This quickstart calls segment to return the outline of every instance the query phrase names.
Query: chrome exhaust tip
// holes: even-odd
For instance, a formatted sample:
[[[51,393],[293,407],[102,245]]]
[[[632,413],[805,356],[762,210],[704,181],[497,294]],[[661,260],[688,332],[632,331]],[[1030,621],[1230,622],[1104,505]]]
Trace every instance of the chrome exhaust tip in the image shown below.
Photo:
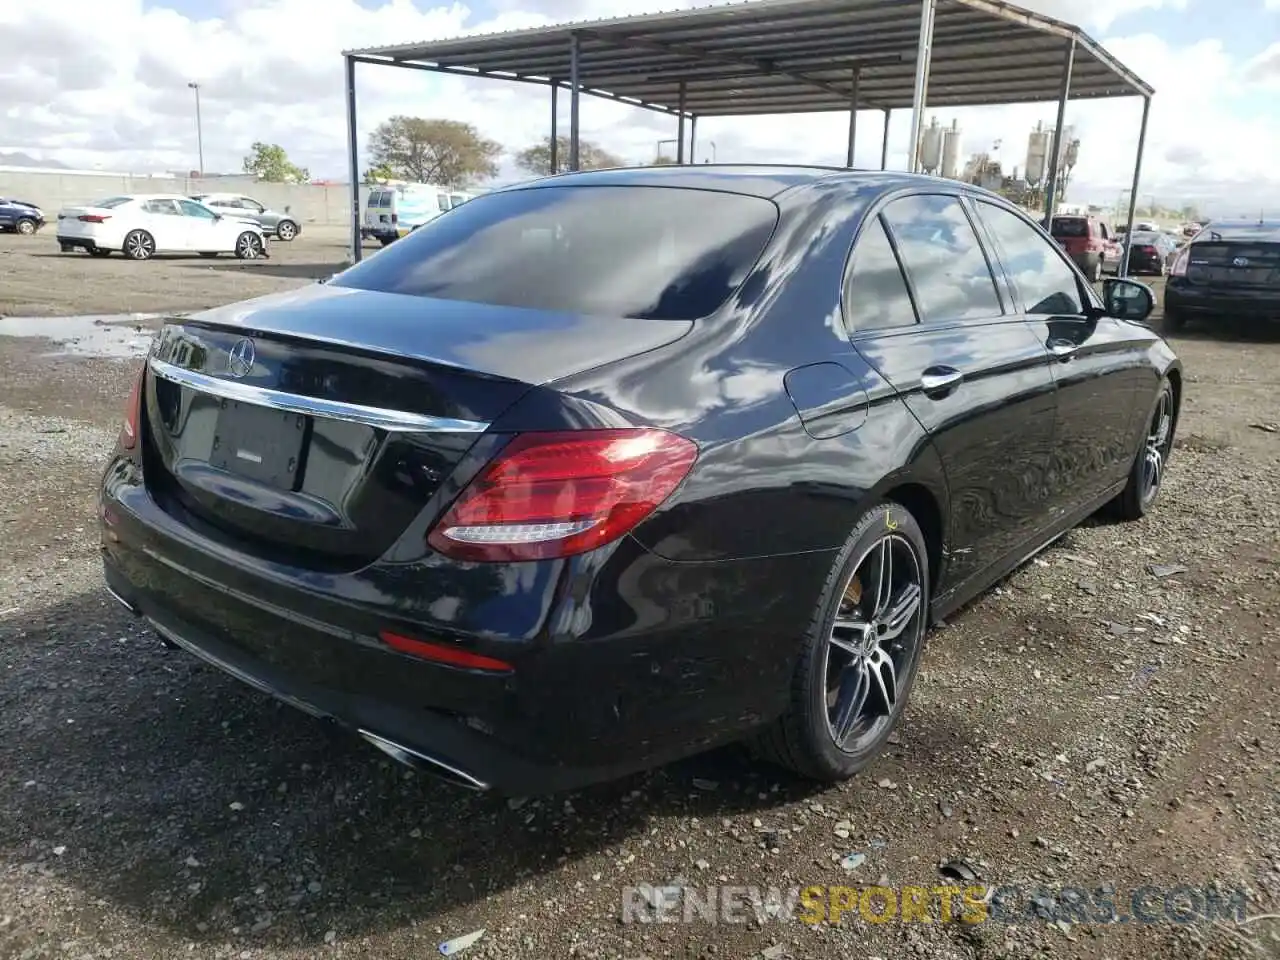
[[[358,729],[359,736],[391,758],[404,765],[468,790],[482,792],[491,789],[489,784],[461,770],[442,760],[422,753],[363,729]]]
[[[140,615],[140,611],[133,605],[108,585],[104,586],[109,595],[134,616]]]

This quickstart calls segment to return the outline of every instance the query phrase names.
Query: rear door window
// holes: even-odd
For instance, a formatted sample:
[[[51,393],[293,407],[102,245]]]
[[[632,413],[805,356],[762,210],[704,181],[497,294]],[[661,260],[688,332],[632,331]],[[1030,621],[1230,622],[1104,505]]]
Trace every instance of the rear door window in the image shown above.
[[[986,256],[964,209],[955,197],[940,195],[922,195],[895,200],[886,206],[883,216],[891,232],[904,268],[913,288],[921,322],[934,323],[975,318],[990,318],[1002,315],[1002,306]]]
[[[690,320],[712,313],[742,284],[777,226],[778,210],[772,201],[754,196],[681,188],[637,186],[558,186],[501,191],[472,199],[448,216],[433,218],[403,240],[333,278],[334,285],[400,294],[603,316]]]
[[[849,327],[855,332],[916,325],[917,318],[899,262],[878,216],[864,228],[855,246],[843,293],[843,309]]]
[[[1017,215],[991,203],[976,201],[975,206],[979,217],[995,241],[1006,276],[1021,300],[1025,313],[1035,315],[1077,315],[1083,312],[1079,283],[1074,271],[1063,258],[1058,249],[1033,227]]]

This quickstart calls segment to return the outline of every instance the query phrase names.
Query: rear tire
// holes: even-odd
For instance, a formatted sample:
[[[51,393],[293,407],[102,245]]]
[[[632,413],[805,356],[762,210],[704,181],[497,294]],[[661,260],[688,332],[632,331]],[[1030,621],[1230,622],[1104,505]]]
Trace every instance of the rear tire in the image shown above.
[[[1089,273],[1090,282],[1095,284],[1101,281],[1103,274],[1102,260],[1099,258],[1094,261]]]
[[[216,251],[207,251],[203,252],[199,252],[199,256],[209,258],[213,258],[218,256],[220,254]]]
[[[16,232],[21,235],[28,236],[34,235],[36,231],[36,224],[34,220],[27,218],[23,218],[18,220],[15,226]]]
[[[1166,377],[1161,380],[1159,393],[1149,416],[1142,444],[1135,456],[1125,488],[1112,503],[1112,513],[1121,521],[1134,521],[1146,516],[1154,506],[1163,487],[1165,470],[1171,451],[1176,420],[1175,396],[1170,380]]]
[[[155,255],[155,242],[153,236],[148,232],[140,229],[131,231],[124,237],[123,252],[127,258],[135,260],[147,260]]]
[[[92,256],[101,258],[109,256],[113,251],[108,248],[90,247],[92,248],[88,248],[88,253]]]
[[[1177,312],[1166,312],[1164,316],[1162,325],[1168,332],[1180,332],[1186,329],[1187,325],[1187,319],[1184,314]]]
[[[68,253],[73,252],[75,248],[73,244],[67,243],[59,243],[60,252],[64,253]]]
[[[284,220],[277,225],[276,231],[276,235],[278,239],[284,242],[290,242],[297,236],[297,225],[290,221]]]
[[[807,626],[793,674],[788,711],[757,738],[756,749],[765,758],[812,780],[835,782],[851,777],[877,757],[902,716],[923,652],[929,593],[928,553],[923,535],[913,516],[899,504],[884,501],[865,510],[839,554]]]

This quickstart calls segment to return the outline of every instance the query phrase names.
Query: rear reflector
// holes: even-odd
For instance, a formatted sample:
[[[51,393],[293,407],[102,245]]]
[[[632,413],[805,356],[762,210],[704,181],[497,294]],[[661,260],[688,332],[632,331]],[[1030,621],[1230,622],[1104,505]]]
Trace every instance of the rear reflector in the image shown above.
[[[111,215],[105,215],[88,214],[84,215],[80,215],[77,219],[82,222],[91,223],[96,223],[100,224],[109,219]]]
[[[380,639],[390,647],[398,652],[413,656],[418,658],[461,668],[505,673],[514,671],[513,666],[505,661],[473,653],[457,647],[414,639],[389,631],[380,631]]]
[[[436,552],[458,559],[474,561],[524,561],[566,557],[594,549],[624,536],[667,499],[689,472],[698,454],[695,443],[666,431],[651,429],[625,429],[518,434],[463,492],[432,530],[427,541]]]
[[[124,449],[131,450],[136,446],[140,425],[142,385],[145,374],[145,364],[133,383],[127,402],[125,414],[122,424],[119,442]]]

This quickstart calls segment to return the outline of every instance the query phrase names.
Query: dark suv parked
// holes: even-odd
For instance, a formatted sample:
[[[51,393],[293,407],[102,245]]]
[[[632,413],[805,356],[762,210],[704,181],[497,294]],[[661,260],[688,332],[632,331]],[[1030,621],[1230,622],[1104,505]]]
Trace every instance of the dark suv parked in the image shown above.
[[[0,232],[15,232],[25,235],[33,235],[45,224],[45,217],[40,208],[28,202],[0,197]]]

